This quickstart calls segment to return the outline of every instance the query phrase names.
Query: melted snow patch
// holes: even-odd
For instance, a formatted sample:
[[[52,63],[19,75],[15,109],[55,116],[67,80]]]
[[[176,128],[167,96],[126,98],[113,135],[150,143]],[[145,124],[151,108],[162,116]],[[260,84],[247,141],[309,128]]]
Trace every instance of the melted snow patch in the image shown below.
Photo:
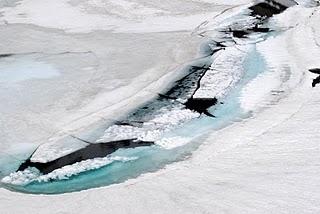
[[[60,72],[51,65],[44,62],[38,61],[30,57],[8,57],[0,60],[0,84],[13,84],[28,80],[37,79],[47,79],[59,76]]]

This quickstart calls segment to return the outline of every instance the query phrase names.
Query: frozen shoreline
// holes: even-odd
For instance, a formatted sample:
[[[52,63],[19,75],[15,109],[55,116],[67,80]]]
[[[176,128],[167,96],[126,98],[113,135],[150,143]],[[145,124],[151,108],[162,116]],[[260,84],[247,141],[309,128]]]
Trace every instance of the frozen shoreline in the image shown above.
[[[29,58],[34,59],[34,63],[46,64],[48,69],[52,67],[59,75],[43,79],[34,79],[29,75],[25,81],[9,83],[0,86],[0,98],[5,101],[0,107],[1,116],[0,121],[0,146],[1,152],[0,160],[2,167],[0,171],[2,175],[8,173],[8,161],[15,165],[22,160],[27,158],[25,151],[33,151],[39,144],[49,141],[56,141],[71,134],[79,133],[83,130],[102,123],[107,124],[117,119],[114,115],[122,115],[153,97],[180,74],[176,73],[181,66],[197,56],[199,45],[205,40],[191,34],[193,29],[204,19],[208,19],[227,6],[211,7],[205,9],[208,13],[201,14],[200,19],[190,21],[189,14],[185,15],[177,15],[175,9],[165,15],[166,19],[156,24],[165,27],[161,32],[150,32],[147,27],[139,33],[125,32],[119,33],[107,31],[98,31],[77,33],[63,32],[64,26],[60,29],[51,29],[45,24],[56,23],[46,20],[47,16],[43,14],[44,27],[34,26],[38,24],[31,21],[26,17],[37,16],[37,7],[47,7],[43,2],[36,7],[32,1],[18,1],[16,6],[1,9],[2,13],[0,19],[6,20],[4,25],[0,25],[1,44],[2,48],[1,54],[13,54],[9,57],[0,59],[9,61],[6,72],[10,73],[11,68],[20,58],[25,61]],[[70,12],[75,11],[74,16],[80,13],[89,19],[91,13],[69,6]],[[180,21],[174,25],[178,28],[174,31],[166,25],[169,19],[174,19],[178,16]],[[59,20],[76,28],[75,23],[68,19],[63,20],[63,15]],[[200,6],[195,8],[191,15],[200,14],[199,8],[203,3],[199,2]],[[136,16],[130,26],[141,21]],[[66,3],[62,0],[57,2],[57,6]],[[17,10],[25,16],[16,15]],[[89,133],[84,133],[82,137],[88,137]],[[86,1],[72,1],[81,4]],[[24,66],[33,66],[26,62]],[[199,3],[190,2],[191,6]],[[61,13],[67,12],[62,9]],[[104,5],[95,5],[99,7]]]
[[[178,134],[176,139],[174,129],[178,129],[186,123],[191,122],[190,127],[192,127],[192,119],[199,118],[201,121],[195,122],[200,130],[204,130],[210,127],[210,123],[219,124],[219,127],[224,125],[224,123],[231,123],[234,117],[240,117],[241,111],[240,106],[237,105],[239,96],[237,92],[233,93],[229,100],[226,96],[231,89],[235,86],[238,81],[242,82],[236,90],[241,90],[242,85],[254,78],[257,72],[252,66],[247,68],[245,61],[256,61],[255,52],[251,44],[256,42],[255,38],[245,41],[241,49],[234,44],[229,44],[233,37],[226,33],[226,39],[222,39],[221,45],[213,41],[221,38],[214,38],[212,43],[201,45],[208,51],[202,50],[205,57],[194,61],[194,64],[188,65],[185,69],[185,75],[171,87],[166,91],[162,92],[163,96],[170,97],[176,97],[178,103],[170,99],[165,99],[161,96],[156,99],[149,102],[135,111],[130,113],[128,117],[124,116],[124,122],[120,121],[107,128],[103,136],[98,141],[92,140],[93,143],[103,141],[108,147],[109,142],[118,142],[112,145],[122,145],[120,141],[130,139],[136,139],[142,142],[149,142],[158,145],[159,140],[161,145],[175,148],[177,143],[180,146],[193,139],[192,135]],[[66,139],[59,142],[53,142],[45,143],[39,146],[32,156],[19,170],[22,171],[29,166],[33,166],[40,170],[41,173],[53,173],[53,180],[56,176],[53,171],[66,165],[76,163],[71,160],[78,159],[85,160],[84,156],[88,155],[91,157],[104,157],[91,155],[101,153],[90,150],[87,154],[82,154],[87,148],[86,142],[76,139]],[[199,113],[189,111],[194,107],[188,105],[184,106],[183,103],[194,99],[201,106],[200,100],[205,99],[215,99],[226,104],[217,108],[217,120],[200,119],[200,114],[207,109],[193,109]],[[26,170],[25,177],[23,172],[12,173],[9,177],[4,178],[4,182],[9,184],[12,183],[26,185],[33,181],[37,181],[38,172],[32,176],[30,171]],[[57,181],[54,185],[49,183],[47,188],[43,183],[43,193],[49,193],[73,191],[88,188],[85,183],[76,185],[63,191],[63,183]],[[95,183],[100,186],[110,184],[114,182],[120,182],[116,178],[125,175],[130,177],[130,173],[120,172],[113,172],[112,170],[105,173],[105,179],[100,175],[101,179],[95,179]],[[239,25],[238,21],[244,22],[243,29],[250,29],[247,19],[257,23],[261,22],[258,17],[255,21],[242,10],[230,25]],[[155,154],[148,160],[144,158],[146,162],[152,162],[153,159],[158,159],[160,166],[166,159],[168,163],[174,160],[169,156],[167,157],[165,152],[158,151],[162,154],[164,160],[160,159],[161,155]],[[31,184],[25,187],[25,191],[37,192],[41,193],[41,188]],[[146,164],[140,161],[131,165],[132,168],[138,170],[144,168]],[[59,172],[60,178],[64,173],[68,174],[68,170]],[[264,70],[264,63],[260,62],[260,70]],[[110,173],[112,174],[111,181],[107,182]],[[153,168],[159,168],[155,161]],[[76,178],[70,182],[75,184],[75,180],[80,180]],[[137,174],[136,170],[132,170],[133,175]],[[131,171],[124,166],[124,171]],[[203,132],[195,132],[196,136]],[[142,152],[141,157],[147,156]],[[205,114],[210,116],[209,111]],[[64,184],[69,186],[68,181]],[[262,38],[265,35],[259,34]],[[151,171],[146,168],[144,171]],[[134,140],[131,145],[135,145]],[[243,77],[243,81],[239,80]],[[137,125],[140,120],[142,122]],[[170,146],[170,138],[172,142]],[[248,52],[253,53],[248,55]],[[208,68],[201,68],[203,66]]]
[[[279,38],[266,45],[265,54],[274,68],[290,68],[289,76],[286,69],[275,69],[274,72],[278,72],[281,80],[286,80],[283,95],[278,99],[265,100],[258,109],[253,103],[245,104],[252,112],[252,117],[244,121],[236,123],[230,126],[202,139],[205,143],[187,160],[170,165],[155,173],[146,174],[121,184],[112,186],[56,196],[28,195],[12,192],[0,188],[1,197],[8,201],[0,206],[1,213],[20,213],[24,212],[37,213],[91,213],[94,206],[96,214],[110,212],[121,213],[223,213],[227,211],[233,213],[246,213],[250,212],[261,213],[316,213],[320,211],[320,207],[317,203],[320,199],[320,189],[317,179],[319,175],[319,146],[317,142],[319,138],[319,114],[320,102],[319,87],[311,89],[311,82],[314,75],[307,73],[308,68],[320,66],[314,56],[319,56],[319,50],[316,45],[320,27],[318,22],[320,15],[315,9],[294,8],[282,15],[290,18],[282,27],[295,26]],[[279,49],[280,58],[274,58],[268,47],[274,45]],[[272,87],[263,98],[272,97],[273,89]],[[301,19],[296,20],[296,14],[300,15]],[[309,19],[308,16],[311,12],[315,12]],[[281,57],[285,57],[287,61],[283,62]]]

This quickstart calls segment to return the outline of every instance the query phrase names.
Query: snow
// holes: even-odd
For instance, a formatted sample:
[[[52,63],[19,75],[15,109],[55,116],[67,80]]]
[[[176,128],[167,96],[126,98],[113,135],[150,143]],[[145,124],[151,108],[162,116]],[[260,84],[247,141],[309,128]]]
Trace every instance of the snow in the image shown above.
[[[159,115],[155,115],[155,118],[142,124],[142,127],[135,127],[124,125],[113,125],[107,129],[102,137],[99,141],[106,142],[110,141],[114,141],[126,139],[132,139],[136,138],[143,141],[155,141],[159,139],[163,133],[178,127],[180,125],[192,119],[199,117],[199,113],[197,113],[187,109],[176,108],[169,111],[165,108]]]
[[[318,44],[318,39],[320,35],[320,11],[316,8],[306,8],[296,7],[293,14],[290,10],[274,19],[285,19],[289,21],[287,27],[284,21],[281,26],[287,29],[280,35],[269,39],[257,46],[270,66],[266,73],[259,76],[248,85],[242,94],[243,98],[242,105],[253,113],[251,117],[241,121],[236,122],[229,126],[199,139],[203,144],[187,159],[180,162],[174,163],[159,171],[145,174],[121,184],[78,192],[53,196],[37,195],[28,195],[14,192],[1,188],[0,193],[1,197],[0,212],[5,214],[10,213],[87,213],[93,211],[97,213],[237,213],[320,213],[319,160],[319,151],[320,87],[311,88],[311,82],[314,75],[308,72],[309,68],[320,67],[318,58],[320,51]],[[258,96],[250,97],[251,94],[255,94],[258,86],[263,87],[269,83],[273,86],[257,92]],[[283,90],[280,96],[273,97],[274,88]],[[293,22],[298,24],[290,27]],[[307,12],[311,16],[304,16]],[[257,107],[258,101],[261,106]]]
[[[257,50],[263,55],[267,65],[268,65],[267,71],[266,71],[250,82],[249,82],[241,92],[241,100],[240,98],[241,107],[244,111],[249,112],[259,109],[259,107],[264,106],[266,102],[270,102],[270,99],[276,99],[275,96],[281,96],[282,92],[284,92],[286,88],[285,87],[286,82],[290,79],[291,72],[289,66],[290,62],[288,60],[289,54],[287,50],[278,45],[285,42],[286,38],[281,36],[277,36],[274,38],[269,38],[267,41],[259,43],[257,46]],[[261,87],[261,83],[265,83],[269,83]],[[278,50],[275,52],[271,50],[277,49]]]
[[[284,6],[289,7],[295,6],[297,4],[295,0],[273,0],[276,2]]]
[[[32,23],[40,26],[44,26],[54,28],[70,29],[74,29],[74,31],[87,31],[88,26],[90,26],[94,29],[104,28],[105,30],[108,26],[110,30],[112,28],[109,26],[120,21],[116,19],[108,19],[108,23],[104,25],[102,23],[106,20],[103,17],[92,14],[86,16],[82,13],[80,8],[75,8],[68,4],[67,1],[33,0],[25,0],[18,3],[17,7],[9,8],[3,8],[2,10],[4,18],[7,22],[12,23]],[[57,11],[59,11],[59,15],[57,16]],[[94,24],[92,27],[93,22]]]
[[[218,99],[224,98],[228,92],[240,79],[243,74],[243,65],[246,54],[246,49],[250,48],[245,47],[240,50],[236,47],[229,47],[224,50],[219,51],[216,55],[213,56],[213,65],[212,63],[211,68],[207,71],[205,76],[201,79],[200,83],[200,87],[194,95],[194,98],[212,98],[216,97]]]
[[[55,139],[48,142],[40,145],[34,153],[32,154],[31,161],[35,162],[44,163],[54,160],[58,158],[69,154],[73,152],[88,146],[88,144],[78,140],[71,137],[67,138],[69,139],[62,138],[61,140],[57,140]]]
[[[155,144],[160,146],[165,149],[171,149],[175,148],[180,147],[189,143],[191,139],[186,137],[176,136],[172,136],[174,137],[163,137],[155,142]]]
[[[187,30],[192,30],[207,17],[213,16],[218,13],[213,10],[220,11],[219,6],[207,3],[206,1],[190,1],[186,3],[180,0],[176,0],[176,2],[170,2],[160,5],[155,0],[148,2],[133,0],[110,1],[92,0],[87,1],[79,0],[68,1],[66,0],[53,1],[47,0],[22,0],[14,7],[5,7],[0,10],[3,16],[0,20],[4,23],[15,23],[32,24],[44,27],[61,29],[70,32],[78,32],[85,33],[97,30],[112,30],[116,32],[161,32]],[[233,1],[228,4],[233,5],[243,4],[245,1],[239,2]],[[180,14],[182,9],[186,9],[184,14]],[[60,15],[55,15],[58,10]],[[197,8],[202,8],[198,12]],[[182,8],[181,4],[186,6]]]

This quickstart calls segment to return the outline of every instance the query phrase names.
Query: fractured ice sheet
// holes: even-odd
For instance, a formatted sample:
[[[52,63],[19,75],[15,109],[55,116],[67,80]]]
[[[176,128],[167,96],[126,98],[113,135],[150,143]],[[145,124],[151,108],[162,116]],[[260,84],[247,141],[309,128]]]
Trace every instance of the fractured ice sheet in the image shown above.
[[[246,56],[246,47],[242,47],[242,51],[235,47],[228,47],[214,55],[214,59],[210,69],[207,71],[205,76],[201,79],[200,84],[200,88],[196,92],[192,98],[215,98],[219,99],[225,96],[228,92],[240,79],[244,72],[243,63]]]
[[[111,141],[115,141],[125,139],[132,139],[136,138],[143,141],[155,141],[159,139],[164,132],[171,130],[188,121],[195,118],[199,117],[200,114],[187,109],[175,108],[168,111],[166,110],[153,119],[145,122],[139,127],[132,126],[128,125],[114,125],[108,128],[105,132],[103,137],[98,141],[104,142]],[[162,109],[159,110],[162,111]]]
[[[39,146],[32,156],[31,159],[32,162],[46,163],[47,162],[69,154],[73,152],[83,148],[87,146],[88,144],[84,142],[69,136],[57,141],[48,142]]]
[[[23,212],[34,213],[86,213],[94,208],[96,213],[156,213],[160,210],[164,213],[196,213],[200,211],[204,213],[246,213],[250,212],[269,213],[319,213],[319,144],[319,88],[311,89],[309,74],[304,72],[311,67],[319,67],[319,61],[315,56],[319,56],[319,49],[316,45],[316,40],[319,36],[319,9],[313,18],[303,18],[297,27],[286,32],[286,39],[278,45],[288,50],[293,63],[289,65],[293,70],[293,77],[302,76],[300,84],[292,88],[295,93],[288,92],[289,98],[254,117],[212,134],[202,148],[195,152],[189,160],[174,164],[167,168],[158,172],[129,181],[123,184],[76,193],[59,195],[52,197],[40,195],[23,195],[0,188],[1,194],[6,203],[1,203],[1,209],[10,213],[19,213]],[[293,20],[302,14],[286,14]],[[310,27],[316,27],[316,34],[312,33]],[[124,206],[110,206],[110,204],[119,204]],[[69,206],[60,206],[67,202]],[[264,54],[272,55],[273,51]]]
[[[228,91],[240,78],[243,72],[242,64],[246,53],[244,47],[240,47],[244,50],[233,47],[226,47],[225,49],[199,60],[187,70],[187,74],[181,79],[175,82],[172,88],[166,91],[157,98],[136,109],[121,121],[107,128],[103,136],[97,142],[107,142],[129,139],[137,139],[143,141],[158,141],[164,133],[170,131],[191,120],[200,116],[197,112],[187,109],[185,105],[186,101],[191,98],[221,98],[226,95]],[[75,142],[68,144],[67,148],[64,143],[59,142],[55,143],[47,143],[40,146],[31,159],[31,161],[45,163],[73,152],[86,146],[83,142],[75,140]],[[211,63],[214,59],[214,64]]]
[[[107,142],[130,139],[135,139],[143,141],[159,141],[163,134],[195,118],[199,117],[199,113],[187,109],[186,101],[190,99],[209,98],[221,98],[225,96],[230,88],[239,80],[243,72],[242,65],[247,52],[243,50],[249,41],[243,41],[241,49],[237,46],[237,41],[232,45],[226,47],[222,46],[224,50],[221,50],[211,56],[207,56],[208,59],[199,60],[202,66],[191,66],[186,76],[175,82],[173,87],[155,100],[150,101],[147,105],[139,107],[136,111],[134,111],[124,120],[109,127],[98,142],[109,143]],[[45,163],[70,154],[85,146],[85,142],[78,139],[73,143],[68,143],[67,147],[64,143],[48,143],[40,146],[30,160],[32,162],[38,162]],[[255,22],[252,17],[248,16],[249,23],[244,18],[246,16],[239,16],[240,21],[232,22],[229,27],[222,32],[229,34],[227,40],[235,36],[236,29]],[[211,65],[210,69],[207,67]]]
[[[86,160],[70,165],[65,166],[61,168],[55,170],[48,174],[43,175],[35,168],[28,168],[23,171],[14,172],[2,179],[2,182],[10,184],[19,185],[26,185],[30,183],[35,181],[40,182],[47,182],[53,180],[61,180],[70,178],[70,177],[81,173],[87,171],[97,169],[112,163],[116,161],[125,162],[132,161],[137,159],[137,157],[124,157],[114,156],[116,157],[111,157],[97,158]]]

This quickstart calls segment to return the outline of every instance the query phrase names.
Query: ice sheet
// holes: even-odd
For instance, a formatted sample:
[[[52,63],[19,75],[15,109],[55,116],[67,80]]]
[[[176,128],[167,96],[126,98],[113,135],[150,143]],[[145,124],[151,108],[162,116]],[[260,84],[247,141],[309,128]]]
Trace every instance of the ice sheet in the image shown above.
[[[18,194],[4,189],[0,189],[2,200],[6,203],[0,203],[1,213],[85,213],[92,212],[93,206],[96,214],[109,212],[116,213],[160,213],[195,213],[199,212],[208,213],[319,213],[320,188],[318,180],[319,176],[319,121],[320,95],[319,87],[311,88],[311,82],[314,75],[308,73],[308,69],[312,67],[320,67],[318,57],[320,53],[317,43],[320,35],[319,11],[314,8],[310,8],[306,10],[298,10],[293,13],[284,13],[283,16],[297,22],[296,16],[303,17],[306,12],[314,12],[313,16],[298,19],[298,25],[282,33],[284,38],[277,41],[276,50],[263,52],[269,63],[279,64],[276,58],[271,56],[278,50],[287,50],[288,54],[284,64],[290,68],[291,74],[287,79],[287,85],[280,100],[273,104],[265,103],[262,111],[257,111],[251,118],[234,124],[207,137],[203,146],[198,150],[187,160],[173,164],[160,171],[142,176],[122,184],[75,193],[52,196]],[[267,83],[268,78],[256,79],[262,86]],[[246,94],[254,93],[255,87],[249,87]],[[286,75],[286,69],[276,71]]]

